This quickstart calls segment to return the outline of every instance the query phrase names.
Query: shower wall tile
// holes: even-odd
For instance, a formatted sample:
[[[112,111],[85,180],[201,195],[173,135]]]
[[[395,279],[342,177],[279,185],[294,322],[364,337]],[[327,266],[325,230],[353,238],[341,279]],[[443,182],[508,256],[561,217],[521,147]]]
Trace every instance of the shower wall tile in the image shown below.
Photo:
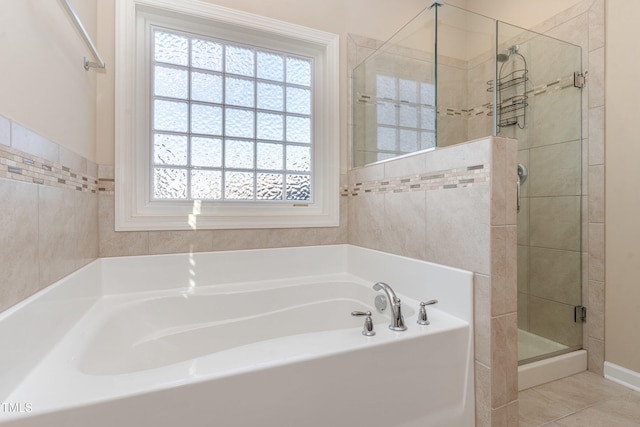
[[[517,143],[509,143],[508,139],[497,138],[492,148],[492,157],[491,162],[492,166],[491,195],[492,204],[491,209],[491,225],[517,225],[517,168],[507,169],[506,164],[517,164],[518,151],[517,150]]]
[[[589,72],[587,78],[589,89],[589,108],[599,107],[604,105],[604,85],[605,49],[603,47],[589,52]]]
[[[419,153],[417,154],[403,158],[389,161],[384,163],[384,177],[389,178],[400,177],[424,173],[426,166],[428,154],[426,153]],[[367,178],[363,181],[369,181]]]
[[[529,294],[530,261],[530,249],[528,245],[517,245],[517,279],[518,287],[517,285],[518,292]]]
[[[532,136],[530,143],[530,147],[536,147],[572,141],[580,138],[581,132],[581,124],[580,113],[581,103],[576,101],[576,97],[580,96],[580,92],[576,92],[574,96],[568,96],[565,91],[549,93],[543,96],[538,96],[531,100],[531,111],[534,111],[536,121],[547,125],[543,126],[535,126],[531,132]],[[561,113],[565,120],[557,120],[557,116]]]
[[[84,174],[87,174],[87,159],[64,147],[60,146],[59,149],[59,163],[73,170],[78,171]]]
[[[520,204],[520,211],[517,216],[518,230],[518,245],[529,245],[530,237],[530,227],[529,223],[530,213],[530,198],[525,197],[521,197]]]
[[[529,293],[534,296],[571,305],[579,305],[582,299],[580,270],[581,256],[580,252],[531,247],[530,252],[530,261],[531,259]]]
[[[581,140],[567,142],[530,149],[530,159],[529,196],[534,197],[565,196],[581,195]]]
[[[518,158],[517,161],[519,164],[523,164],[528,170],[530,167],[530,149],[519,149],[517,155]],[[520,185],[521,197],[525,198],[529,196],[529,192],[530,180],[527,179]],[[520,222],[517,223],[520,224]]]
[[[588,308],[587,324],[589,325],[589,331],[588,336],[601,340],[604,340],[604,329],[605,321],[604,317],[605,305],[605,291],[604,282],[590,280],[588,283],[588,298],[586,303]]]
[[[476,165],[483,165],[491,162],[491,152],[492,138],[484,138],[475,141],[456,145],[446,148],[446,150],[438,149],[428,153],[427,161],[426,172],[434,172],[451,169],[459,168],[463,168]]]
[[[589,26],[589,16],[586,12],[567,20],[558,25],[553,29],[546,33],[548,36],[571,43],[578,46],[588,46],[589,38],[589,32],[584,30]],[[547,52],[546,58],[553,61],[556,61],[563,56],[551,55],[551,52]],[[583,49],[582,54],[586,55],[588,49]],[[579,70],[567,70],[572,74],[573,72]],[[586,63],[586,56],[584,56],[584,60],[581,62]],[[570,64],[572,62],[566,61]]]
[[[3,271],[0,277],[0,312],[39,290],[38,247],[38,187],[34,185],[0,178],[0,233],[0,258],[3,262]]]
[[[588,221],[596,223],[604,222],[604,211],[605,207],[604,198],[605,188],[604,190],[605,173],[605,169],[604,165],[596,165],[592,166],[589,166],[588,170],[589,176],[588,180],[589,184]]]
[[[570,347],[578,346],[582,344],[581,334],[582,324],[574,322],[574,306],[536,297],[530,295],[528,311],[529,316],[529,331],[535,334],[539,335]]]
[[[603,2],[598,1],[594,2],[588,13],[589,19],[589,50],[593,50],[601,48],[605,46],[605,7]]]
[[[605,146],[604,135],[604,106],[594,108],[590,108],[588,113],[589,121],[589,144],[588,148],[589,160],[589,165],[604,164],[604,150]]]
[[[11,125],[10,120],[0,115],[0,144],[8,146],[10,145],[10,139]]]
[[[518,328],[525,331],[529,331],[528,310],[528,303],[529,305],[528,296],[526,293],[518,293],[518,313],[517,311],[518,319]]]
[[[519,403],[517,400],[512,402],[497,409],[492,409],[492,422],[494,426],[518,426],[519,420]]]
[[[589,266],[589,280],[604,281],[605,279],[605,262],[604,249],[605,227],[603,223],[589,223],[589,258],[588,262]]]
[[[530,245],[533,246],[576,251],[580,251],[580,196],[573,196],[569,197],[555,197],[551,198],[543,197],[530,199]]]

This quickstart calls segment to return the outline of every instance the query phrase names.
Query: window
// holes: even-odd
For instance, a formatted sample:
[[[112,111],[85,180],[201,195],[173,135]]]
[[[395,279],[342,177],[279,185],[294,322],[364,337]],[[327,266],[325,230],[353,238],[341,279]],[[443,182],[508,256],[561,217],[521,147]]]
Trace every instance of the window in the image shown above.
[[[435,86],[431,83],[383,75],[376,75],[377,123],[377,160],[383,160],[426,149],[435,147],[435,128],[436,122],[435,99]]]
[[[116,94],[116,230],[295,227],[338,225],[338,155],[337,36],[192,0],[170,5],[160,0],[118,0],[118,18]]]

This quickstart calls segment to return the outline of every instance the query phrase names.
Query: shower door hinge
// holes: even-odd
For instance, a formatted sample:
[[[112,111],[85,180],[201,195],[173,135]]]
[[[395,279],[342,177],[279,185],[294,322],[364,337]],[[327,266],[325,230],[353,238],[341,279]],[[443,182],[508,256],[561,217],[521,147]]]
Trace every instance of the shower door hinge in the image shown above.
[[[583,306],[579,305],[581,306],[575,306],[574,309],[574,322],[578,323],[580,322],[584,323],[587,319],[587,307]]]
[[[583,72],[576,71],[575,73],[574,71],[574,87],[579,88],[584,88],[584,87],[586,83],[586,77],[587,71]]]

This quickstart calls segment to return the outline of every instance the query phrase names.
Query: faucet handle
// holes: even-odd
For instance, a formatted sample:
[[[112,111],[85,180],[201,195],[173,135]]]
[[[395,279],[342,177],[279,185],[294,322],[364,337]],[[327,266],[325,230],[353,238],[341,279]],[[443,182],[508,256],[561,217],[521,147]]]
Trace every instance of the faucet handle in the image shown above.
[[[364,312],[362,311],[352,311],[351,314],[353,316],[366,316],[364,326],[362,332],[363,335],[368,336],[373,336],[377,333],[374,330],[372,319],[371,317],[372,313],[369,311]]]
[[[429,325],[430,323],[427,316],[426,307],[428,305],[432,305],[437,303],[438,301],[434,299],[435,300],[430,300],[426,302],[421,302],[420,305],[420,309],[419,311],[417,323],[421,325]]]

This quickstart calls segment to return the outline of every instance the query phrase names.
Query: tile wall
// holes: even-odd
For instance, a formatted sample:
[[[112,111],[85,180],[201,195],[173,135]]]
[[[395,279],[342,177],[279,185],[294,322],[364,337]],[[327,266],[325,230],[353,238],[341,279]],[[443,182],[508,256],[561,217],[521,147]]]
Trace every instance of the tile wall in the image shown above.
[[[5,269],[0,276],[0,311],[13,305],[95,259],[98,254],[97,225],[98,221],[97,166],[92,162],[49,140],[7,118],[0,116],[0,202],[0,258]]]

